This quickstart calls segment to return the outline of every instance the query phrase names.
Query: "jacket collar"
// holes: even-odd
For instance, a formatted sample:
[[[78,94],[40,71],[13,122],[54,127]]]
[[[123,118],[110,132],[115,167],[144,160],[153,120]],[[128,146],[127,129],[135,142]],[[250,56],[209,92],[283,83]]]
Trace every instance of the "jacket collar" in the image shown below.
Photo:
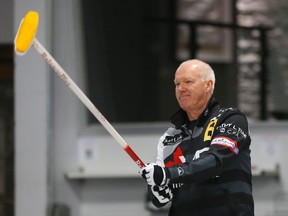
[[[170,119],[170,122],[178,129],[189,122],[189,120],[187,114],[184,110],[180,108]],[[197,120],[197,126],[202,125],[205,121],[208,115],[213,108],[219,105],[215,98],[212,96],[203,112],[202,112]]]

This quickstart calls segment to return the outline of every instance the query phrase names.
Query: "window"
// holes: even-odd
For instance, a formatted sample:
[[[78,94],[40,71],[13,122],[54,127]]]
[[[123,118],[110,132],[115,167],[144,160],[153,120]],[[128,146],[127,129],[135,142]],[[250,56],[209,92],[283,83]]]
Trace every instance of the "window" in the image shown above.
[[[166,44],[169,36],[166,36],[166,41],[159,41],[159,26],[158,26],[144,19],[152,12],[153,7],[149,7],[151,1],[142,1],[143,3],[134,0],[114,1],[112,7],[110,1],[94,0],[96,1],[82,1],[82,5],[84,17],[84,31],[86,59],[86,66],[88,74],[88,90],[90,99],[107,119],[112,122],[139,122],[166,121],[178,109],[174,95],[174,68],[167,64],[165,68],[161,68],[161,63],[163,56],[158,54],[167,51]],[[94,117],[89,114],[89,122],[92,123],[96,121]]]
[[[179,40],[181,36],[181,32],[177,26],[170,22],[161,22],[147,19],[152,17],[173,18],[180,18],[178,8],[183,0],[172,1],[162,0],[133,0],[113,1],[113,7],[110,1],[94,0],[96,1],[82,1],[84,20],[84,32],[86,56],[86,65],[88,77],[88,93],[91,100],[106,118],[110,122],[152,122],[167,121],[179,108],[174,95],[174,73],[180,62],[184,60],[179,57]],[[230,71],[234,71],[232,63],[226,60],[212,65],[215,70],[221,71],[221,76],[217,77],[217,82],[226,89],[216,88],[215,92],[223,105],[235,105],[235,86],[236,74]],[[213,10],[210,14],[217,9],[218,1],[206,1],[208,9]],[[210,55],[204,50],[216,50],[214,49],[203,49],[211,46],[200,44],[199,54]],[[217,45],[217,54],[212,53],[209,59],[201,58],[211,63],[211,57],[219,56],[219,49]],[[93,123],[97,121],[89,112],[89,122]],[[232,96],[225,97],[228,88]],[[223,21],[222,10],[220,16],[219,21]],[[203,38],[200,34],[198,40]],[[227,77],[231,78],[227,82]],[[203,7],[197,4],[201,9]],[[205,32],[202,27],[201,31]]]

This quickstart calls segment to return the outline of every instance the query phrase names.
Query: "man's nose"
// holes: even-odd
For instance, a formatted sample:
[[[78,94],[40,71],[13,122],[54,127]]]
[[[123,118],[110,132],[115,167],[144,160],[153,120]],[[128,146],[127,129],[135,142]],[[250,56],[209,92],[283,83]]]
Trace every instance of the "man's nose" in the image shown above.
[[[186,89],[185,85],[183,84],[185,83],[180,83],[178,86],[178,90],[181,91],[185,91]]]

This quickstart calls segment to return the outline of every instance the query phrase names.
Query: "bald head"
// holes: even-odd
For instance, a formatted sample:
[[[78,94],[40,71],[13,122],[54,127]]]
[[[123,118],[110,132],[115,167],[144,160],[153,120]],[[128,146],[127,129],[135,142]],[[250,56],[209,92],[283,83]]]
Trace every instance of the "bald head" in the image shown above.
[[[191,71],[191,72],[196,71],[200,72],[200,76],[203,81],[207,81],[211,80],[213,83],[212,89],[211,90],[211,94],[213,94],[215,86],[215,83],[216,81],[214,72],[210,65],[200,60],[196,59],[190,59],[192,60],[187,60],[180,64],[180,65],[176,71],[176,73],[184,68],[184,67]]]

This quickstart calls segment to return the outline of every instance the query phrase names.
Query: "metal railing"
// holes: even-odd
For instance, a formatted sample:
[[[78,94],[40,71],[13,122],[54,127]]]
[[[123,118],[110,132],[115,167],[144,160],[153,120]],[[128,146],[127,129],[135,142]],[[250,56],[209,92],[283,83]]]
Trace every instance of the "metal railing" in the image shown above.
[[[268,49],[267,32],[272,28],[265,26],[243,26],[236,24],[231,23],[215,22],[206,21],[198,20],[170,19],[164,18],[148,18],[147,21],[155,23],[170,25],[174,29],[173,33],[177,35],[176,27],[182,24],[188,25],[190,31],[189,44],[190,58],[196,58],[199,47],[198,44],[198,27],[208,26],[218,28],[224,28],[232,30],[234,38],[234,48],[232,51],[234,57],[233,62],[238,65],[237,56],[237,39],[236,32],[237,30],[246,31],[255,31],[255,30],[259,31],[259,36],[258,38],[260,46],[260,51],[259,49],[260,57],[260,63],[261,69],[259,78],[260,82],[260,90],[259,88],[260,96],[260,120],[266,120],[268,112],[267,111],[267,85],[268,69],[267,65],[268,53]]]

